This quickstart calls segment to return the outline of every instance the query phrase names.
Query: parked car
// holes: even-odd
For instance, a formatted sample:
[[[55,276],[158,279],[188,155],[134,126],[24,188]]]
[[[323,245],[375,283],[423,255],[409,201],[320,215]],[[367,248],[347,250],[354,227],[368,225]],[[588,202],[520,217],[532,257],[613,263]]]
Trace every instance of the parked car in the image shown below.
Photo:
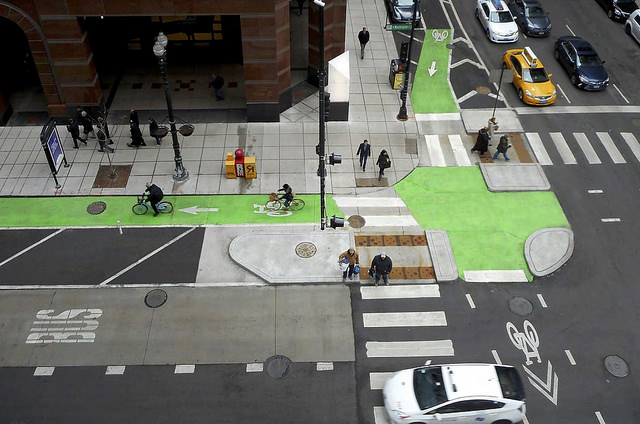
[[[454,422],[458,424],[475,424],[479,422],[510,424],[521,422],[524,418],[526,411],[524,390],[521,379],[516,369],[511,366],[491,364],[457,364],[426,366],[403,370],[393,374],[385,384],[383,390],[383,399],[386,412],[393,424],[418,423]]]
[[[397,23],[411,23],[413,18],[413,12],[414,4],[413,0],[385,0],[388,15],[391,21]],[[420,21],[421,18],[419,5],[416,11],[416,21]]]
[[[518,27],[511,13],[503,0],[477,0],[475,15],[480,22],[487,36],[492,42],[499,43],[505,43],[516,42],[519,36]]]
[[[526,35],[534,37],[545,37],[549,35],[551,30],[551,23],[547,13],[543,7],[539,0],[509,0],[508,6],[521,30]]]
[[[633,37],[636,41],[640,43],[640,8],[631,13],[625,23],[625,32],[629,35]]]
[[[590,43],[579,37],[573,36],[564,36],[557,39],[554,45],[554,56],[562,66],[568,74],[573,85],[585,90],[594,91],[604,90],[607,86],[609,82],[609,77],[603,65],[604,63]]]
[[[635,1],[636,0],[596,0],[603,8],[607,12],[607,16],[611,19],[615,21],[621,22],[625,22],[631,13],[639,8]]]
[[[553,75],[547,73],[542,63],[528,46],[523,49],[515,49],[507,50],[503,57],[503,62],[505,67],[514,71],[512,82],[520,100],[527,104],[534,105],[549,105],[555,103],[557,97],[555,85],[551,82],[550,77]]]

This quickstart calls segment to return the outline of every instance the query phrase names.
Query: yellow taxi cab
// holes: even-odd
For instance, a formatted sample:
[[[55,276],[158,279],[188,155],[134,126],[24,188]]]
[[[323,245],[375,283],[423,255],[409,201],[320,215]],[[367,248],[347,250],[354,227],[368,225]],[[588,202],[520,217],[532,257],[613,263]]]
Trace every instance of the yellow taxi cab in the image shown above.
[[[550,80],[552,74],[548,74],[540,61],[528,46],[523,49],[511,49],[506,51],[503,57],[503,62],[506,68],[514,71],[512,83],[520,99],[527,104],[534,105],[548,105],[553,104],[556,100],[556,89],[554,85]]]

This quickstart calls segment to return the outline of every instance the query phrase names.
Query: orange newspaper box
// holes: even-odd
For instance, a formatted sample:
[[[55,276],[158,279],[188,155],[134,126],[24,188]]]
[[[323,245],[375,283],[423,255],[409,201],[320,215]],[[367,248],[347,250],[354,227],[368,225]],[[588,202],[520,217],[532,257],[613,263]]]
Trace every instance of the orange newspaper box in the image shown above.
[[[229,179],[236,179],[235,162],[234,156],[232,152],[227,152],[225,163],[226,177]]]
[[[245,157],[244,160],[245,178],[249,179],[253,179],[257,178],[256,159],[255,157]]]

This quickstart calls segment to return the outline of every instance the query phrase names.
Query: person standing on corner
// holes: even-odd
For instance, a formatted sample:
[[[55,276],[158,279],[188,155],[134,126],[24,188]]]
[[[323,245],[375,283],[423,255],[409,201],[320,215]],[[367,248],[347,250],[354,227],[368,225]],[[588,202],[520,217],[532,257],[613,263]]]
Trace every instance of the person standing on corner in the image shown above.
[[[507,151],[511,146],[511,144],[509,144],[509,136],[510,135],[506,134],[501,137],[496,149],[496,151],[493,156],[493,158],[495,161],[498,157],[500,153],[502,153],[506,161],[510,160],[509,156],[507,155]]]
[[[368,140],[365,139],[359,146],[358,151],[357,149],[356,155],[359,155],[359,162],[361,169],[362,167],[363,172],[365,171],[367,159],[371,156],[371,147],[368,143]]]
[[[209,85],[209,87],[213,87],[215,91],[216,98],[216,102],[217,101],[225,100],[221,90],[224,86],[224,78],[221,76],[214,73],[214,74],[211,75],[211,79]]]
[[[130,124],[130,129],[132,142],[126,144],[130,147],[135,147],[137,148],[141,146],[146,146],[146,144],[143,137],[140,129],[139,126],[134,123]]]
[[[484,127],[479,130],[476,142],[472,148],[470,152],[478,151],[481,157],[487,153],[488,149],[489,142],[488,127]]]
[[[341,264],[345,259],[348,261],[348,265],[347,269],[343,271],[343,282],[345,282],[348,276],[349,280],[353,280],[354,270],[355,266],[359,264],[359,255],[357,251],[352,246],[348,250],[340,254],[338,261]]]
[[[130,109],[130,122],[129,120],[130,126],[134,124],[139,127],[140,123],[139,124],[139,119],[137,111],[134,109]]]
[[[161,137],[157,135],[157,130],[158,132],[159,126],[158,124],[153,117],[148,118],[150,135],[156,139],[157,145],[161,145]]]
[[[378,158],[376,163],[379,167],[379,174],[378,181],[381,181],[382,177],[384,174],[384,170],[390,167],[391,165],[391,161],[388,154],[386,150],[382,150]]]
[[[364,53],[366,44],[369,42],[370,36],[369,32],[367,31],[366,27],[362,27],[364,28],[358,33],[358,37],[361,47],[361,59],[364,59]]]
[[[100,152],[104,152],[105,147],[106,148],[108,152],[112,153],[116,150],[113,147],[109,146],[107,140],[107,136],[101,127],[98,127],[97,133],[96,133],[99,144],[100,147],[98,151]]]
[[[105,135],[109,145],[114,144],[110,136],[109,129],[106,121],[102,116],[98,116],[97,121],[97,125],[98,129],[102,129]]]
[[[81,119],[80,123],[83,127],[84,140],[88,139],[89,134],[91,134],[93,138],[97,138],[96,137],[91,118],[84,109],[81,113]]]
[[[80,135],[78,123],[73,119],[69,119],[68,124],[66,127],[68,131],[71,135],[74,145],[73,149],[78,149],[78,141],[82,142],[85,145],[87,145],[86,139],[81,138]]]
[[[371,264],[371,268],[374,272],[375,282],[375,286],[378,286],[381,276],[385,284],[385,285],[389,285],[389,281],[388,276],[392,270],[392,262],[391,258],[387,256],[385,252],[383,252],[380,254],[375,256]]]

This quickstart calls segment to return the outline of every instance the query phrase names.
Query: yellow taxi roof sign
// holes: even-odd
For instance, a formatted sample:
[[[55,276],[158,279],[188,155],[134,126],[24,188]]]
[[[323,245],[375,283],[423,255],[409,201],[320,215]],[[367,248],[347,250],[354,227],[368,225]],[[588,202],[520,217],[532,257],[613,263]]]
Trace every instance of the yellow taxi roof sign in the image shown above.
[[[530,47],[525,47],[523,52],[522,54],[529,66],[533,67],[537,67],[537,57],[534,53]]]

